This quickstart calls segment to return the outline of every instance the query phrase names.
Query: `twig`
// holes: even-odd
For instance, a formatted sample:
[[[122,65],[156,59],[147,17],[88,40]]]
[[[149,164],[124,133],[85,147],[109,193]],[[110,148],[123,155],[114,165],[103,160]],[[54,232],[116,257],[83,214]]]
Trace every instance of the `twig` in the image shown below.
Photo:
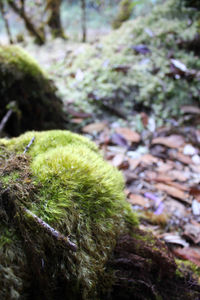
[[[11,109],[9,109],[6,114],[3,118],[0,124],[0,135],[3,130],[5,126],[13,112],[13,110]]]
[[[74,252],[78,251],[77,250],[77,248],[76,244],[75,244],[69,240],[69,238],[65,236],[58,231],[53,228],[48,224],[29,210],[25,208],[23,208],[24,212],[33,218],[34,222],[47,233],[57,240],[58,241],[62,242],[64,245],[66,247]]]
[[[23,153],[24,154],[25,154],[33,143],[35,139],[35,138],[34,136],[26,147]]]
[[[10,29],[8,21],[6,14],[5,7],[4,5],[6,4],[1,1],[0,2],[0,9],[1,13],[5,26],[6,30],[9,40],[10,44],[13,44],[13,40],[12,38]]]

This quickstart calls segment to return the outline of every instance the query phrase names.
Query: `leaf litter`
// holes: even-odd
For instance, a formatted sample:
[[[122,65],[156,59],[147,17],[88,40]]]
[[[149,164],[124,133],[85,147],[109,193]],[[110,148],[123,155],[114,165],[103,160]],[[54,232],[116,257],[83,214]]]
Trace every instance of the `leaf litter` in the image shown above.
[[[142,229],[151,230],[158,238],[164,240],[176,257],[191,261],[200,267],[200,166],[200,161],[192,158],[196,155],[199,156],[200,152],[200,131],[194,127],[184,127],[184,125],[173,127],[173,125],[157,128],[152,131],[147,125],[150,118],[145,112],[140,114],[143,118],[143,128],[140,132],[130,125],[128,121],[122,124],[115,121],[114,125],[110,122],[99,122],[91,123],[82,128],[82,132],[90,136],[99,146],[105,158],[114,166],[123,172],[126,184],[125,192],[127,197],[127,201],[132,205],[133,210],[137,210],[140,218],[140,226]],[[183,107],[184,112],[188,114],[196,114],[199,109],[190,107]],[[184,67],[175,62],[173,63],[179,68]],[[184,114],[182,118],[184,121]]]

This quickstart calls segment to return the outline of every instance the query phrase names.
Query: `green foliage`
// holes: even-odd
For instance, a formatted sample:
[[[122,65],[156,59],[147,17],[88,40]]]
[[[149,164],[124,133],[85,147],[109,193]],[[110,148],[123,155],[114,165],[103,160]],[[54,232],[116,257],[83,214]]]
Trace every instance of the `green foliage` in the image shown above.
[[[115,245],[117,236],[123,232],[127,232],[129,227],[137,224],[137,219],[128,203],[125,200],[124,189],[124,181],[120,172],[104,161],[96,146],[84,137],[65,131],[49,131],[45,132],[30,132],[12,140],[1,139],[0,143],[11,153],[22,153],[25,147],[35,135],[35,140],[28,151],[31,159],[30,167],[32,175],[31,180],[37,190],[32,198],[24,189],[23,196],[18,195],[18,207],[24,206],[54,228],[70,238],[78,247],[78,251],[73,253],[63,250],[62,255],[63,259],[56,261],[58,254],[54,254],[54,258],[46,257],[45,248],[54,249],[55,245],[40,231],[28,214],[21,214],[20,219],[20,227],[29,241],[30,247],[37,247],[37,251],[47,264],[51,261],[55,282],[61,271],[71,284],[75,294],[69,299],[76,299],[81,292],[80,299],[97,299],[97,292],[99,280],[103,278],[105,264]],[[73,283],[73,278],[76,278],[76,283]],[[18,277],[18,270],[14,274]],[[21,264],[17,266],[20,271]],[[58,253],[58,247],[54,250]],[[10,267],[13,272],[12,263]],[[9,181],[8,186],[12,186]],[[53,277],[51,283],[53,287]]]
[[[99,105],[103,102],[107,102],[117,106],[121,110],[127,112],[136,104],[140,103],[145,106],[156,106],[159,111],[159,115],[164,109],[170,113],[176,115],[180,110],[180,104],[191,103],[199,99],[199,81],[197,77],[188,79],[186,75],[179,78],[174,77],[171,70],[171,62],[169,56],[180,61],[190,70],[198,70],[200,66],[200,60],[195,52],[188,50],[187,43],[189,44],[195,37],[197,30],[197,17],[194,11],[188,8],[181,8],[175,0],[168,0],[164,4],[155,6],[151,14],[124,23],[120,28],[101,40],[101,44],[81,46],[80,51],[70,57],[66,66],[68,77],[66,77],[66,85],[68,89],[65,97],[75,100],[77,104],[86,109],[90,110],[91,108],[87,103]],[[136,52],[133,47],[139,45],[144,45],[150,50],[145,55],[141,53]],[[192,24],[188,25],[188,20],[192,18]],[[97,111],[94,105],[93,111]]]

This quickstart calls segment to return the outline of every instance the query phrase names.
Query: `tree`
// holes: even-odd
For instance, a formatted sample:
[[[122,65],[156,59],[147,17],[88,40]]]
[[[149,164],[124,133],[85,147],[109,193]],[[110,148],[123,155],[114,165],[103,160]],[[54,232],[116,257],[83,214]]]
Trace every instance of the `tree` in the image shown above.
[[[61,23],[60,11],[60,7],[62,2],[62,0],[46,0],[46,6],[45,10],[48,12],[48,18],[46,23],[47,23],[51,31],[52,36],[53,38],[60,37],[65,39],[66,37],[63,30]]]
[[[8,2],[8,4],[12,9],[24,22],[24,24],[27,30],[31,35],[35,37],[37,43],[41,45],[45,43],[45,37],[44,32],[42,32],[39,28],[38,26],[38,29],[27,14],[25,8],[25,0],[20,0],[20,5],[16,4],[17,3],[13,0],[7,0]]]
[[[86,4],[85,0],[81,0],[82,16],[82,42],[86,42],[86,33],[87,35],[86,30]]]

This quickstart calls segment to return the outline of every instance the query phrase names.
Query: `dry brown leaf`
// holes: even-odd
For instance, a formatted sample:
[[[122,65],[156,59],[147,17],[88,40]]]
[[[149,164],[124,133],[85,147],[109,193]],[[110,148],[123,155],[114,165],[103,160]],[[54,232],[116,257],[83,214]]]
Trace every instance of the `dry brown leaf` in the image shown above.
[[[166,213],[171,216],[175,215],[177,217],[182,219],[183,218],[188,216],[188,212],[185,204],[170,197],[169,197],[165,200],[164,204],[165,203],[164,213]]]
[[[189,187],[185,186],[187,185],[180,184],[176,182],[171,182],[167,183],[171,186],[172,186],[183,191],[189,191]]]
[[[141,156],[140,159],[141,163],[144,163],[149,165],[150,164],[156,163],[160,160],[158,158],[150,154],[145,154]]]
[[[118,167],[119,167],[123,164],[125,156],[123,156],[125,155],[120,153],[116,155],[115,155],[111,162],[113,166]]]
[[[199,166],[195,165],[190,165],[190,167],[192,170],[193,171],[197,173],[200,173],[200,166],[198,165]]]
[[[85,133],[95,133],[93,132],[97,133],[103,131],[107,126],[108,125],[104,122],[94,122],[96,123],[92,123],[88,125],[87,125],[81,129],[83,130],[82,131]]]
[[[184,231],[183,235],[188,241],[188,239],[192,241],[194,244],[198,244],[200,241],[200,226],[197,222],[197,225],[193,224],[189,224],[191,223],[184,225]]]
[[[129,203],[131,203],[133,205],[138,205],[144,207],[149,207],[149,204],[147,198],[144,197],[140,195],[136,194],[130,194],[128,199],[127,199]]]
[[[167,172],[171,170],[172,168],[173,170],[174,165],[172,161],[168,161],[165,163],[161,161],[159,161],[158,164],[158,166],[156,170],[159,172]]]
[[[168,183],[172,181],[172,178],[164,173],[158,173],[155,179],[157,182],[161,182]]]
[[[84,119],[82,118],[75,118],[71,119],[71,122],[77,124],[81,124],[82,123]]]
[[[169,154],[170,158],[171,158],[179,161],[183,163],[188,165],[193,164],[192,158],[179,152],[176,152],[176,154],[173,150],[173,153],[171,150]]]
[[[169,185],[161,183],[160,183],[153,185],[158,189],[164,191],[169,195],[175,198],[177,198],[187,203],[190,203],[191,205],[191,201],[189,201],[188,196],[189,195],[181,190]]]
[[[185,142],[183,137],[179,135],[173,135],[166,137],[162,137],[154,138],[152,141],[152,145],[157,144],[161,144],[170,148],[180,148],[184,143]]]
[[[140,162],[140,158],[138,159],[134,159],[128,158],[129,166],[130,166],[130,170],[134,170],[139,166]]]
[[[200,254],[197,248],[191,247],[185,247],[183,248],[179,248],[173,249],[174,254],[178,257],[182,259],[191,261],[192,262],[198,266],[200,267]]]
[[[186,113],[196,114],[200,114],[200,108],[196,106],[191,106],[187,105],[189,106],[182,106],[181,108],[181,112]]]
[[[155,181],[155,180],[157,177],[157,173],[152,171],[146,171],[145,174],[145,178],[146,180]]]
[[[172,179],[172,180],[176,180],[182,182],[184,182],[188,180],[188,176],[186,175],[187,174],[178,170],[172,170],[168,173],[169,175]]]
[[[128,128],[124,128],[120,127],[121,128],[116,128],[115,132],[116,131],[119,134],[123,136],[126,140],[130,142],[137,143],[140,141],[140,135],[136,132]]]

